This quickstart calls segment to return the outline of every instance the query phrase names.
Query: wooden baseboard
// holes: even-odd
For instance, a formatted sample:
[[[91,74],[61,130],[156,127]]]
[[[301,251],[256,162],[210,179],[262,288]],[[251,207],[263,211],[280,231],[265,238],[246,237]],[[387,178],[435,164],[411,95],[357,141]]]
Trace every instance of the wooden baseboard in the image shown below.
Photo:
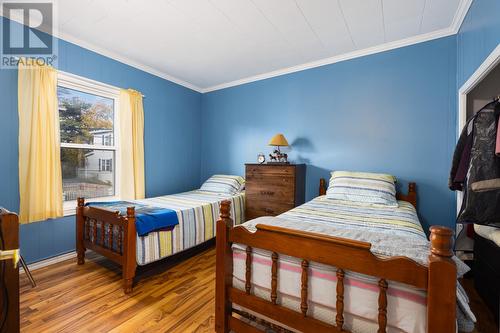
[[[138,271],[147,271],[153,268],[163,267],[164,265],[171,266],[176,264],[192,256],[202,252],[211,247],[215,246],[215,238],[205,242],[194,247],[180,252],[162,259],[156,262],[143,266],[138,266]],[[58,263],[67,260],[76,258],[76,251],[73,251],[66,253],[53,257],[29,264],[28,268],[32,271]],[[24,271],[21,265],[20,270],[20,274],[24,274]],[[150,265],[155,263],[157,265]]]
[[[66,253],[60,255],[43,260],[29,264],[28,267],[30,271],[32,271],[61,262],[67,260],[71,259],[76,258],[76,253],[77,252],[74,251]],[[20,274],[24,274],[24,270],[21,265],[20,270]]]

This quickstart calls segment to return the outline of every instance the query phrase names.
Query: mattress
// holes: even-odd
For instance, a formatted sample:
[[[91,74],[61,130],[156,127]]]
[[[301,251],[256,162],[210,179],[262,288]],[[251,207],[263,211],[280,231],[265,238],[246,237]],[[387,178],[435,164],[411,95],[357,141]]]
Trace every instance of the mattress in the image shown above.
[[[429,244],[413,206],[407,202],[399,201],[399,207],[369,206],[334,200],[321,196],[275,218],[259,218],[242,224],[250,231],[256,231],[255,225],[260,223],[370,242],[374,254],[381,257],[405,256],[427,266]],[[344,306],[345,328],[355,333],[373,332],[377,329],[379,287],[378,278],[347,271],[344,280]],[[387,293],[388,301],[388,332],[426,332],[426,304],[427,300],[426,291],[389,280]],[[336,284],[337,280],[335,267],[311,262],[309,269],[310,282],[309,289],[309,314],[315,318],[333,324],[335,318]],[[301,278],[301,267],[299,259],[280,255],[278,269],[278,302],[284,306],[300,312]],[[260,249],[253,249],[251,277],[254,294],[269,300],[271,284],[271,253]],[[244,291],[245,281],[245,246],[233,244],[233,286]]]
[[[152,232],[144,236],[137,236],[137,249],[136,256],[138,265],[144,265],[164,258],[174,254],[191,248],[215,237],[216,222],[219,218],[219,204],[224,200],[231,200],[231,215],[236,226],[244,222],[244,209],[245,205],[244,198],[244,192],[232,196],[227,194],[197,190],[188,192],[151,198],[140,200],[135,200],[135,202],[154,206],[155,207],[173,209],[177,213],[179,224],[169,231],[164,231]]]
[[[500,228],[497,228],[483,225],[475,224],[474,225],[474,230],[477,234],[486,239],[490,240],[498,246],[500,247]]]

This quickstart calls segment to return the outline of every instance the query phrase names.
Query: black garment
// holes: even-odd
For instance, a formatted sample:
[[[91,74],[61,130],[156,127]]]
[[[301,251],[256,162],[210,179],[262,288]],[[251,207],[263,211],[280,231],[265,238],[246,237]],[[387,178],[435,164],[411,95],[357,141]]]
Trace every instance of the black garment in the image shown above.
[[[464,184],[465,191],[464,200],[461,211],[458,218],[458,222],[465,222],[481,224],[492,226],[500,227],[500,157],[495,155],[495,150],[497,130],[498,113],[500,109],[500,104],[496,102],[487,105],[473,117],[472,142],[467,178]],[[456,155],[461,155],[466,144],[460,145],[461,142],[467,142],[467,137],[463,138],[464,132],[462,132],[454,157],[454,162],[451,175],[456,174]],[[466,129],[464,134],[467,135]]]
[[[472,148],[473,140],[473,131],[472,131],[474,116],[468,120],[462,131],[460,136],[453,156],[452,165],[449,178],[448,185],[449,189],[455,191],[463,191],[469,167],[470,161],[470,156]]]

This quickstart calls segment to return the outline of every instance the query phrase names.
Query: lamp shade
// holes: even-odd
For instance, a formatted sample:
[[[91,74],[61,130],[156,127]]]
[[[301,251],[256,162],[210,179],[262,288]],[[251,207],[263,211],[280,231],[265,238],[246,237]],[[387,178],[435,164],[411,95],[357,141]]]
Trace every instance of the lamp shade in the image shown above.
[[[286,139],[283,134],[279,133],[280,134],[277,134],[269,141],[268,145],[273,146],[289,146],[289,145]]]

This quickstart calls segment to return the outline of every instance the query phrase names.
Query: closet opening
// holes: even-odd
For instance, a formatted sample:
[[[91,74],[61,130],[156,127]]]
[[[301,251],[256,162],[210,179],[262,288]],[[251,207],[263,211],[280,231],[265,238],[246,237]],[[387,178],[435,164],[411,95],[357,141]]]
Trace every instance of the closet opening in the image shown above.
[[[460,136],[461,131],[469,119],[484,106],[500,95],[500,46],[499,44],[458,91],[458,112],[457,135],[457,141]],[[464,225],[457,222],[456,229],[456,233],[457,237],[455,245],[455,249],[460,258],[466,260],[473,260],[473,254],[474,242],[472,238],[467,236],[467,232],[463,232]],[[457,216],[462,206],[463,192],[457,191]]]
[[[458,91],[458,107],[457,140],[468,119],[481,109],[484,106],[500,95],[500,43]],[[462,192],[457,192],[457,206],[456,204],[457,215],[460,210],[463,197]],[[459,230],[457,229],[457,234],[458,236]]]
[[[500,228],[492,226],[478,224],[484,220],[484,215],[478,223],[456,224],[456,235],[455,249],[457,256],[466,261],[472,268],[472,277],[476,291],[489,309],[497,325],[499,325],[500,305],[500,292],[497,286],[500,279],[500,264],[498,260],[500,256]],[[499,127],[494,115],[490,116],[484,116],[489,112],[497,112],[500,95],[500,43],[496,48],[458,91],[459,102],[459,112],[457,128],[457,141],[468,120],[481,110],[479,117],[483,119],[479,122],[483,130],[479,131],[480,142],[485,142],[486,146],[490,144],[490,131],[484,130],[492,128],[484,119],[495,121],[495,128]],[[471,163],[467,176],[471,182],[470,191],[474,191],[474,185],[480,183],[477,178],[475,183],[471,180],[476,169]],[[481,164],[494,166],[498,165],[495,160],[500,157],[489,157],[489,149],[488,156],[481,160]],[[480,207],[488,209],[482,210],[495,217],[496,209],[491,213],[489,208],[498,206],[490,206],[491,197],[482,197],[488,205]],[[462,207],[463,192],[457,192],[457,215]],[[467,211],[475,201],[470,199],[473,192],[468,192]],[[498,133],[497,129],[496,134],[496,156],[498,156]],[[490,188],[481,191],[499,191],[490,185]],[[472,126],[476,126],[477,116]],[[489,178],[488,182],[497,179]],[[477,196],[480,189],[473,195]],[[485,150],[477,150],[481,153]],[[493,173],[487,175],[492,177]]]

